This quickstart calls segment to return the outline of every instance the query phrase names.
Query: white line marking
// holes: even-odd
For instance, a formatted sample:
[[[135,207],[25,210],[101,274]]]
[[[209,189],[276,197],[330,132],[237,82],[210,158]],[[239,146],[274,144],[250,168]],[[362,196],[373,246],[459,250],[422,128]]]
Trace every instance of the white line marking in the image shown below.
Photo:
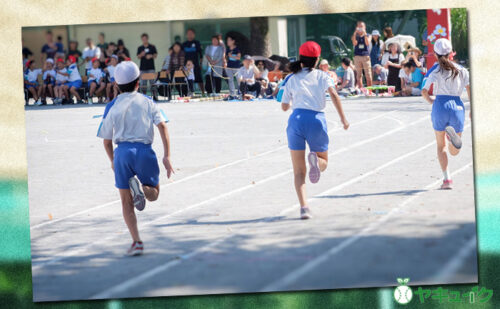
[[[142,227],[148,226],[156,222],[176,215],[191,209],[199,207],[240,192],[253,188],[258,185],[263,184],[292,172],[291,168],[285,171],[263,179],[252,184],[247,185],[213,197],[211,198],[178,210],[174,212],[141,224]],[[68,257],[73,256],[78,253],[83,252],[91,245],[95,245],[99,243],[106,242],[118,235],[113,235],[96,242],[84,246],[72,251],[70,250],[64,252],[57,257],[48,260],[37,262],[32,262],[32,272],[47,265],[50,265],[60,261]],[[401,130],[408,126],[410,126],[428,118],[430,116],[425,116],[405,126],[397,128],[374,137],[366,139],[352,145],[340,149],[331,153],[331,155],[335,155],[365,144]],[[356,179],[360,177],[359,175]]]
[[[174,266],[178,265],[181,261],[178,260],[174,261],[170,261],[162,265],[160,265],[137,277],[132,278],[121,283],[92,297],[93,299],[104,298],[110,298],[115,297],[117,293],[121,293],[142,282]],[[345,187],[371,175],[376,172],[414,154],[427,148],[435,143],[435,141],[426,145],[392,160],[391,161],[380,166],[373,170],[334,187],[319,194],[316,197],[327,194]],[[242,229],[237,233],[223,236],[213,242],[201,247],[186,255],[187,258],[182,260],[186,260],[197,255],[202,251],[206,249],[214,246],[224,241],[230,237],[242,234],[249,229],[255,229],[255,225],[250,228]],[[350,241],[343,241],[337,250],[341,250],[357,240],[360,236],[352,237]],[[279,215],[292,209],[297,210],[298,204],[282,211]],[[269,221],[269,217],[258,221],[262,222]],[[470,162],[467,166],[471,166]],[[309,199],[312,201],[314,197]]]
[[[181,183],[213,172],[218,170],[238,164],[254,158],[258,158],[278,151],[282,149],[287,148],[287,144],[264,152],[251,157],[247,153],[247,157],[228,163],[212,168],[206,170],[183,178],[177,181],[161,185],[161,188]],[[30,229],[31,230],[37,229],[44,226],[49,225],[72,218],[73,217],[81,215],[121,202],[121,200],[119,199],[113,201],[92,207],[60,218],[47,221],[31,226]],[[360,125],[379,118],[384,117],[389,114],[396,112],[394,111],[390,111],[361,121],[353,124],[350,126]],[[333,132],[342,129],[338,127],[327,132],[330,134]]]
[[[477,239],[475,235],[468,241],[450,261],[433,277],[432,282],[441,283],[449,283],[452,278],[463,264],[465,260],[466,260],[473,250],[477,249]]]
[[[266,292],[282,290],[299,279],[306,274],[311,271],[319,265],[325,262],[334,255],[346,248],[358,240],[364,235],[379,227],[379,226],[385,222],[400,210],[417,198],[422,195],[424,191],[416,193],[391,210],[387,215],[374,222],[360,232],[348,238],[311,261],[280,279],[279,279],[264,287],[260,292]],[[471,162],[451,174],[455,175],[464,171],[473,166]],[[433,182],[425,187],[427,190],[434,187],[441,183],[441,179]],[[322,195],[327,193],[323,193]]]

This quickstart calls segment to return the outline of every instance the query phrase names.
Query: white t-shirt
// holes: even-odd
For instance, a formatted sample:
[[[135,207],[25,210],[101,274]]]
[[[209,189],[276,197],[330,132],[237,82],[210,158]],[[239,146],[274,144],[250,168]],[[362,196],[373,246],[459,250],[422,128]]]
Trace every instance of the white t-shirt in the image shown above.
[[[82,58],[85,59],[88,57],[93,58],[100,58],[101,52],[100,48],[96,46],[95,46],[92,48],[88,47],[85,47],[82,53]],[[91,69],[92,67],[92,61],[87,61],[85,67],[87,69]]]
[[[405,85],[408,85],[412,83],[412,80],[411,73],[412,75],[411,71],[409,75],[405,72],[404,68],[401,68],[399,72],[399,78],[403,78],[405,82]]]
[[[135,91],[121,94],[114,100],[106,105],[105,110],[101,124],[98,130],[97,136],[106,139],[112,139],[115,144],[122,142],[136,142],[146,144],[152,144],[154,137],[154,126],[162,122],[168,122],[165,115],[161,111],[157,104],[150,98],[142,94]]]
[[[28,70],[27,74],[26,74],[28,82],[32,83],[37,82],[38,78],[39,77],[37,76],[42,74],[42,69],[36,69],[32,70]]]
[[[69,74],[68,81],[71,82],[79,80],[81,80],[81,77],[76,64],[74,63],[67,67],[67,71]]]
[[[389,61],[393,62],[397,59],[399,59],[398,65],[399,64],[401,64],[404,60],[405,58],[403,54],[401,53],[400,52],[399,57],[397,56],[393,58],[390,52],[386,52],[382,57],[381,61],[381,65],[384,66],[386,65],[387,61]]]
[[[52,70],[47,70],[43,72],[43,79],[44,81],[48,79],[53,80],[55,79],[56,73],[54,69],[50,69]]]
[[[454,78],[451,77],[451,71],[444,71],[439,67],[432,71],[428,77],[423,88],[429,90],[430,86],[434,83],[433,94],[436,95],[441,95],[460,96],[462,93],[465,87],[469,85],[469,74],[468,70],[461,66],[457,64],[453,63],[454,66],[459,70],[459,74]]]
[[[68,77],[64,75],[63,75],[59,73],[67,73],[67,69],[65,68],[62,69],[57,71],[56,78],[56,84],[62,84],[68,81]]]
[[[109,74],[109,79],[112,80],[110,79],[114,78],[114,74],[116,67],[117,66],[108,65],[107,68],[107,70]]]
[[[98,83],[99,83],[104,75],[103,71],[99,68],[95,69],[96,68],[93,68],[88,71],[89,81],[95,81]],[[90,76],[92,75],[93,77]]]
[[[325,91],[334,86],[333,80],[328,75],[321,71],[315,69],[311,71],[304,69],[290,77],[284,87],[284,91],[282,99],[282,103],[289,104],[292,102],[292,109],[305,109],[317,111],[323,111],[326,105],[326,98]]]
[[[269,71],[266,69],[262,70],[264,71],[260,71],[260,78],[264,79],[265,80],[269,81],[268,76]]]
[[[189,71],[186,67],[185,69],[188,73],[186,78],[188,79],[186,80],[193,80],[194,82],[195,78],[194,74],[194,70],[192,67]]]
[[[246,82],[247,79],[251,79],[253,81],[251,82],[247,82],[248,85],[251,85],[255,83],[255,77],[254,66],[250,65],[248,69],[244,66],[240,67],[237,73],[238,79],[241,78]]]

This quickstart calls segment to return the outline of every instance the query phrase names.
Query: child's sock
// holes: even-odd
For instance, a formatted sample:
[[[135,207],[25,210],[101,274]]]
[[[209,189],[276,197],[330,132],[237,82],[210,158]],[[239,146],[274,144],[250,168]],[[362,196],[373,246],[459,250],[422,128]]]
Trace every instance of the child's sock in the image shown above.
[[[449,175],[448,169],[444,171],[443,172],[444,180],[449,180],[451,179]]]

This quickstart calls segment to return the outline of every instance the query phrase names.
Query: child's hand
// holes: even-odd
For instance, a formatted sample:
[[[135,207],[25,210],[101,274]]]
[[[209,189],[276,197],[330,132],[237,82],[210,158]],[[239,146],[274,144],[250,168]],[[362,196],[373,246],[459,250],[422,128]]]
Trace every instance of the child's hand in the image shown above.
[[[346,130],[348,129],[350,125],[348,121],[344,118],[342,119],[341,120],[342,123],[345,131]]]
[[[175,174],[175,172],[170,161],[170,157],[165,156],[163,159],[163,163],[167,171],[167,178],[171,178],[170,177],[172,173]]]

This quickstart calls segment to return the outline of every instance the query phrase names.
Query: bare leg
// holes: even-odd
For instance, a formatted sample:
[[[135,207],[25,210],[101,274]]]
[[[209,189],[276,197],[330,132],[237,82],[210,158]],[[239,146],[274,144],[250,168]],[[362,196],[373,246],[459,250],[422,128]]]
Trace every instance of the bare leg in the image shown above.
[[[455,148],[451,142],[449,142],[448,145],[448,150],[450,154],[450,155],[455,156],[459,154],[460,150],[460,149]],[[457,134],[457,135],[462,136],[462,132],[458,133]]]
[[[92,98],[94,94],[96,87],[96,85],[93,81],[90,85],[89,96],[89,98]]]
[[[111,100],[111,94],[112,84],[110,83],[108,83],[106,87],[106,96],[108,100]]]
[[[307,206],[306,201],[306,196],[305,179],[307,170],[306,166],[305,157],[305,150],[291,150],[291,155],[293,167],[294,175],[294,181],[295,187],[301,208]]]
[[[38,95],[36,89],[34,87],[30,87],[29,90],[29,91],[32,95],[35,101],[39,100],[38,99]]]
[[[318,157],[318,164],[321,172],[325,171],[328,165],[328,151],[324,151],[326,152],[318,152],[316,153]]]
[[[134,242],[137,241],[141,241],[139,235],[137,224],[137,219],[135,214],[133,202],[131,193],[129,189],[119,189],[121,201],[122,201],[122,211],[124,219],[132,238]]]
[[[437,146],[437,153],[439,161],[442,171],[446,171],[448,166],[448,159],[446,151],[446,141],[445,132],[443,131],[435,131]]]
[[[49,93],[50,97],[53,98],[55,97],[54,92],[53,85],[51,84],[48,85]]]
[[[158,199],[159,194],[160,186],[158,185],[155,187],[143,185],[143,189],[145,196],[148,201],[154,201]]]
[[[205,94],[205,90],[204,87],[203,82],[198,82],[198,85],[202,92],[202,94]]]
[[[71,87],[70,92],[72,94],[76,97],[78,101],[81,101],[81,99],[78,93],[76,88],[75,87]]]

